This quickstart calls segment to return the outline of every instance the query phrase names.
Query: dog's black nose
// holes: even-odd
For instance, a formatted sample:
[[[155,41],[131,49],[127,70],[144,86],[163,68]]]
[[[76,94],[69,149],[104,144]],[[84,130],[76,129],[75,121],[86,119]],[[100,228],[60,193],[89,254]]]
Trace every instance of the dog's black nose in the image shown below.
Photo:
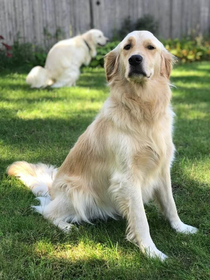
[[[144,58],[140,55],[132,55],[129,59],[129,64],[133,66],[137,66],[140,65],[143,59]]]

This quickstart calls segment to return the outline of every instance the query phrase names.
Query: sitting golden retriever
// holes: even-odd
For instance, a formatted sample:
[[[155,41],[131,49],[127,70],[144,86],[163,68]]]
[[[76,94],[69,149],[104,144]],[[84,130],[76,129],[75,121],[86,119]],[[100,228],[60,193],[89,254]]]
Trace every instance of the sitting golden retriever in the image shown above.
[[[172,140],[172,130],[173,112],[170,105],[171,93],[169,79],[172,67],[173,57],[155,37],[149,31],[134,31],[126,36],[124,40],[112,51],[106,55],[105,60],[106,77],[110,87],[110,95],[96,118],[78,140],[59,169],[39,163],[31,164],[23,161],[13,163],[7,170],[8,174],[19,177],[32,191],[36,196],[40,196],[40,206],[34,206],[35,210],[51,221],[64,231],[70,231],[72,223],[89,222],[98,218],[116,217],[119,215],[126,218],[128,223],[128,231],[127,238],[135,242],[145,254],[151,257],[157,257],[164,261],[167,256],[157,249],[150,235],[149,227],[143,204],[154,198],[171,225],[178,232],[187,233],[195,233],[197,229],[182,222],[178,215],[172,193],[170,173],[170,168],[174,155],[174,146]]]
[[[68,39],[60,41],[53,46],[49,52],[46,60],[45,67],[37,66],[32,69],[27,76],[26,81],[33,88],[39,88],[49,86],[57,88],[62,87],[70,87],[75,85],[78,78],[80,74],[80,68],[83,64],[88,65],[93,57],[95,57],[97,53],[96,50],[97,46],[103,46],[107,43],[108,39],[103,34],[100,30],[92,29],[87,32],[81,35]]]

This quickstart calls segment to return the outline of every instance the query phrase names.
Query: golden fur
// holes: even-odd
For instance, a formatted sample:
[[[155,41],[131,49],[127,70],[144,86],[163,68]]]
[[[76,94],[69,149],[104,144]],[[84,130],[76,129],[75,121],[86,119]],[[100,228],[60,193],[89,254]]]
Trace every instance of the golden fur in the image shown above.
[[[8,174],[18,176],[27,186],[26,172],[31,180],[29,186],[35,194],[39,191],[42,184],[43,197],[49,187],[49,196],[40,199],[41,205],[33,208],[45,217],[64,230],[68,231],[71,227],[71,223],[85,221],[89,222],[97,218],[115,217],[119,215],[125,217],[128,222],[128,231],[127,238],[135,242],[141,250],[151,257],[158,257],[163,261],[167,256],[157,249],[150,236],[149,227],[144,209],[143,203],[147,203],[151,199],[155,199],[171,225],[176,231],[186,233],[195,233],[197,229],[183,223],[178,216],[172,194],[170,176],[170,167],[174,153],[174,146],[172,140],[172,128],[173,112],[170,105],[171,93],[169,82],[173,61],[173,57],[151,33],[146,31],[136,31],[127,35],[125,39],[112,51],[105,56],[105,68],[107,80],[110,86],[110,95],[96,118],[83,134],[79,138],[58,171],[50,166],[45,166],[45,172],[51,179],[51,187],[48,181],[38,176],[33,175],[40,166],[21,162],[15,163],[8,168]],[[142,63],[137,66],[137,72],[133,71],[129,60],[135,55],[142,56]]]

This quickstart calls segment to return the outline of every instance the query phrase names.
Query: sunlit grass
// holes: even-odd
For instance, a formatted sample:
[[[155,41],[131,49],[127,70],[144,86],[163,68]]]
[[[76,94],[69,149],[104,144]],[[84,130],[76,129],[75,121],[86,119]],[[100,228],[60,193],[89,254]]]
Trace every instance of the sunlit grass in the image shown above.
[[[8,178],[5,174],[6,167],[15,160],[25,160],[31,162],[41,162],[53,164],[59,166],[79,136],[91,122],[100,109],[109,92],[105,79],[104,69],[84,69],[77,86],[72,88],[52,89],[30,89],[25,82],[27,71],[24,67],[5,71],[0,73],[0,168],[1,175],[0,192],[0,279],[41,279],[46,280],[57,279],[140,279],[187,280],[210,279],[210,242],[210,216],[209,212],[210,192],[210,144],[210,64],[205,62],[178,66],[173,70],[172,83],[177,87],[173,89],[173,107],[176,114],[174,128],[174,141],[177,149],[172,171],[172,180],[175,198],[180,215],[184,222],[191,224],[199,228],[199,233],[193,236],[187,236],[175,233],[164,219],[157,211],[153,204],[145,207],[151,230],[151,234],[158,248],[168,255],[169,259],[164,263],[154,260],[149,260],[141,253],[137,247],[125,240],[126,221],[120,220],[96,221],[95,225],[84,224],[77,226],[70,235],[66,235],[43,219],[40,215],[32,212],[30,206],[37,203],[30,191],[17,180],[13,178]]]

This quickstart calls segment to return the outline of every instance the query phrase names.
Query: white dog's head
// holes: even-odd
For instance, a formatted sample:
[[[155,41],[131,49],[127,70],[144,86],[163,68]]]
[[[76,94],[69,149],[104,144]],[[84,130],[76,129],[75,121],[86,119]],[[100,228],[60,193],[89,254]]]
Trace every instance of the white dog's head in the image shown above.
[[[95,47],[100,46],[105,46],[106,44],[109,40],[107,37],[105,37],[102,31],[96,29],[92,29],[87,32],[83,34],[84,39],[88,42],[87,43]]]
[[[105,60],[105,69],[106,73],[107,81],[110,82],[118,75],[126,79],[131,82],[138,83],[142,83],[148,80],[161,75],[168,79],[170,78],[170,74],[172,69],[173,60],[173,56],[165,49],[163,45],[151,32],[145,31],[135,31],[128,34],[118,46],[112,51],[106,55]]]

